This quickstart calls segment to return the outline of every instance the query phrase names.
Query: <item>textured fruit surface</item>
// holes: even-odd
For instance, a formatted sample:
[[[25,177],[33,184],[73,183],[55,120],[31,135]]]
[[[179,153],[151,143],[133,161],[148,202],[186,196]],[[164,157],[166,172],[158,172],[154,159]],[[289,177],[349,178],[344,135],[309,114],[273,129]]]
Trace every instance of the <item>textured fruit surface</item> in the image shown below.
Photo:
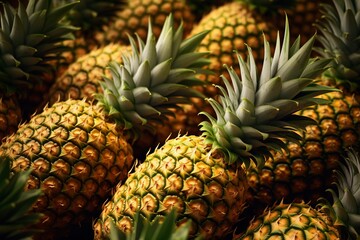
[[[172,207],[176,208],[178,214],[177,221],[181,225],[191,219],[193,223],[190,231],[190,235],[205,234],[206,238],[221,237],[232,231],[233,224],[242,212],[247,188],[247,184],[244,178],[244,171],[240,166],[235,164],[228,166],[224,161],[223,154],[219,151],[211,149],[211,145],[205,143],[203,137],[193,136],[180,136],[171,140],[148,156],[144,162],[129,177],[123,184],[119,184],[115,193],[111,200],[106,203],[102,212],[94,227],[95,239],[100,239],[109,234],[110,221],[114,221],[117,226],[124,231],[131,231],[134,214],[139,210],[142,215],[152,220],[169,212]]]
[[[32,208],[33,211],[42,213],[43,217],[39,227],[49,230],[54,230],[77,224],[91,221],[91,217],[99,211],[103,202],[110,195],[112,187],[120,181],[125,179],[133,163],[132,149],[123,137],[121,131],[117,131],[115,124],[107,121],[104,117],[102,110],[83,101],[69,100],[65,102],[56,103],[53,107],[47,108],[40,114],[34,116],[28,123],[21,125],[17,132],[8,138],[0,147],[0,155],[9,157],[12,162],[12,168],[14,172],[22,171],[31,167],[33,169],[27,184],[27,189],[42,189],[45,194],[40,197]]]
[[[233,238],[239,240],[251,240],[294,239],[299,239],[304,240],[308,239],[327,240],[339,240],[340,238],[338,230],[334,226],[334,224],[330,218],[325,214],[318,211],[303,203],[298,203],[286,204],[282,203],[271,209],[265,211],[263,215],[253,220],[244,235]]]
[[[129,52],[131,47],[118,44],[110,44],[106,46],[96,49],[81,57],[71,64],[63,74],[59,77],[49,90],[48,97],[43,104],[49,104],[50,106],[59,101],[63,101],[69,99],[81,99],[85,98],[90,101],[94,99],[93,95],[97,93],[101,93],[102,91],[100,84],[104,76],[111,77],[109,70],[107,68],[112,61],[117,61],[120,65],[122,62],[122,54]]]
[[[105,26],[102,31],[95,34],[96,41],[104,45],[111,43],[116,43],[118,42],[128,44],[128,34],[138,33],[139,37],[145,40],[147,33],[149,18],[150,18],[153,24],[153,31],[155,36],[159,36],[164,22],[167,16],[172,13],[174,17],[174,21],[178,24],[183,20],[185,36],[193,29],[194,17],[189,6],[186,4],[185,0],[130,0],[124,8],[124,9],[118,12],[114,21]]]

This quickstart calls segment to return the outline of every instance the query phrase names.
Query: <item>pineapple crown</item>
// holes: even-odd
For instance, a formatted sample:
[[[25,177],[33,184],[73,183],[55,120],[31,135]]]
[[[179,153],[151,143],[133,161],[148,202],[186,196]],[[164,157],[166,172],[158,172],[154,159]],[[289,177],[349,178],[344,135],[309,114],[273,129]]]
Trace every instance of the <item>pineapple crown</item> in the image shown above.
[[[7,157],[0,159],[0,212],[1,210],[0,219],[0,233],[1,239],[8,240],[13,239],[11,240],[24,239],[29,237],[37,231],[28,227],[31,225],[36,224],[40,219],[41,215],[38,213],[30,213],[29,210],[41,194],[41,189],[23,191],[31,172],[31,169],[13,174],[11,172],[11,162]]]
[[[126,130],[132,130],[135,137],[139,130],[146,128],[150,130],[154,130],[149,123],[153,121],[160,122],[164,119],[173,114],[170,108],[178,108],[178,104],[190,103],[190,97],[203,97],[200,93],[190,86],[203,84],[203,82],[195,77],[195,73],[207,73],[202,67],[209,64],[209,60],[204,58],[207,52],[194,52],[196,48],[208,32],[203,32],[183,40],[183,27],[182,23],[175,32],[174,21],[171,13],[167,18],[158,39],[156,40],[152,30],[151,21],[149,21],[148,34],[145,44],[138,35],[137,42],[130,35],[131,53],[127,55],[123,54],[123,66],[113,62],[109,67],[113,79],[105,78],[101,85],[103,89],[103,93],[96,96],[98,102],[115,121]]]
[[[329,59],[310,59],[313,44],[315,35],[300,48],[300,36],[290,47],[290,37],[287,16],[283,42],[281,46],[278,32],[274,55],[271,57],[270,45],[264,35],[264,59],[261,73],[257,74],[257,67],[250,47],[248,47],[248,58],[246,63],[237,52],[241,75],[237,75],[232,67],[226,67],[232,83],[226,77],[221,76],[226,87],[216,86],[222,91],[218,102],[212,98],[207,99],[215,111],[216,118],[203,111],[209,120],[201,123],[201,129],[208,142],[212,143],[215,148],[220,148],[229,158],[230,163],[240,160],[248,167],[250,163],[250,159],[255,160],[258,166],[262,166],[265,158],[271,156],[269,149],[279,150],[287,148],[281,138],[285,138],[296,142],[302,138],[296,130],[305,128],[307,124],[315,122],[307,117],[292,114],[304,108],[325,101],[314,97],[320,94],[335,90],[315,83],[314,77],[321,73],[329,62]]]
[[[318,40],[322,46],[314,49],[325,58],[333,58],[332,68],[325,72],[339,81],[349,84],[353,88],[357,89],[360,82],[360,2],[356,0],[333,0],[333,4],[322,4],[321,6],[322,18],[317,21],[316,26],[320,32]]]
[[[180,227],[176,227],[176,210],[172,209],[169,214],[164,217],[160,220],[160,216],[151,222],[143,217],[139,212],[136,213],[134,219],[134,227],[131,233],[124,233],[118,229],[113,221],[111,221],[110,235],[110,239],[115,240],[124,239],[129,240],[133,239],[137,239],[158,240],[158,239],[165,240],[171,240],[175,239],[180,240],[184,240],[188,239],[190,228],[190,221]]]
[[[82,0],[67,13],[64,19],[69,22],[73,25],[81,28],[81,31],[86,33],[95,31],[95,30],[99,29],[110,21],[115,17],[116,13],[124,8],[126,1],[124,0]],[[53,0],[55,6],[60,6],[73,1],[74,0]]]
[[[0,16],[1,25],[0,34],[0,91],[7,93],[23,90],[23,87],[28,88],[42,80],[37,75],[48,71],[51,66],[49,62],[54,59],[57,53],[67,50],[64,46],[59,44],[64,40],[73,38],[72,33],[76,28],[70,25],[59,23],[63,17],[76,3],[67,4],[57,8],[52,8],[49,0],[30,0],[26,7],[19,1],[18,8],[14,9],[9,3],[2,3],[3,9]]]
[[[360,163],[359,153],[352,148],[347,149],[347,155],[344,159],[344,162],[340,162],[340,167],[336,171],[337,175],[337,179],[335,183],[337,187],[337,193],[332,189],[327,190],[332,193],[333,203],[331,207],[327,200],[320,204],[324,210],[326,209],[327,211],[338,226],[341,226],[346,229],[345,232],[348,233],[349,239],[358,239],[360,236]]]

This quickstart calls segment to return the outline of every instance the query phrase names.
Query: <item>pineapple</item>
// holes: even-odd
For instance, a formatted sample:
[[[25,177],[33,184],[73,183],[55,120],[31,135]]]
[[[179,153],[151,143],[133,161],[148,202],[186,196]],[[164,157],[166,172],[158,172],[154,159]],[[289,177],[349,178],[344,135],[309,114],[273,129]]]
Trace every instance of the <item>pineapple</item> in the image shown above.
[[[218,102],[212,98],[207,98],[216,113],[215,117],[203,112],[210,119],[201,123],[202,135],[179,135],[147,155],[146,159],[129,176],[125,182],[118,184],[114,195],[104,206],[101,214],[95,223],[94,229],[95,239],[103,239],[109,235],[112,221],[119,228],[126,232],[131,232],[136,211],[140,211],[141,215],[152,221],[166,214],[174,207],[178,212],[177,224],[181,225],[191,220],[190,237],[202,236],[206,239],[222,238],[233,231],[236,223],[245,206],[248,186],[244,168],[252,162],[263,165],[266,156],[270,155],[269,149],[280,149],[287,146],[278,138],[301,139],[295,131],[314,121],[293,113],[303,108],[323,101],[316,98],[316,95],[334,90],[333,88],[317,85],[312,78],[322,72],[324,67],[330,61],[309,59],[315,37],[300,48],[297,41],[290,47],[288,26],[282,44],[278,35],[274,56],[272,57],[269,43],[264,35],[264,63],[261,73],[259,73],[250,46],[248,50],[248,58],[246,62],[237,53],[241,75],[237,75],[232,67],[228,67],[231,83],[225,76],[221,77],[226,87],[218,86],[222,94]]]
[[[13,240],[24,239],[33,235],[37,231],[31,228],[31,224],[36,224],[40,219],[40,214],[36,213],[28,213],[32,205],[41,194],[41,190],[37,189],[35,190],[23,191],[30,174],[30,170],[13,174],[11,172],[11,161],[6,157],[0,159],[0,207],[1,211],[0,218],[0,236],[2,240]]]
[[[118,182],[126,179],[134,161],[132,144],[139,136],[143,128],[151,128],[150,122],[162,120],[177,103],[187,103],[187,98],[197,96],[198,92],[190,90],[189,85],[202,83],[194,77],[198,68],[201,68],[204,62],[203,57],[208,53],[192,53],[207,32],[204,32],[184,41],[182,24],[175,30],[172,14],[165,21],[160,37],[156,41],[150,23],[148,36],[145,44],[139,37],[137,42],[130,36],[132,52],[123,56],[123,65],[112,63],[109,67],[112,78],[104,78],[102,84],[103,92],[96,97],[97,103],[90,103],[84,100],[69,99],[45,108],[42,112],[33,116],[28,123],[21,125],[15,134],[7,138],[0,147],[0,156],[7,156],[11,159],[13,172],[18,172],[29,168],[33,169],[26,189],[42,189],[45,194],[34,204],[32,211],[39,212],[44,215],[37,227],[48,231],[47,236],[59,235],[69,229],[71,225],[79,223],[83,225],[91,224],[91,217],[99,211],[103,202],[111,194],[111,190]]]
[[[261,12],[258,8],[254,8],[252,4],[245,1],[233,1],[215,8],[207,14],[203,16],[199,22],[194,26],[189,36],[205,30],[211,31],[209,33],[199,46],[198,51],[210,51],[210,63],[207,68],[208,73],[199,75],[199,78],[207,84],[195,88],[207,97],[216,97],[219,93],[218,89],[212,84],[223,85],[220,75],[224,75],[228,77],[227,72],[223,65],[233,66],[235,71],[239,74],[240,72],[239,68],[235,63],[237,58],[234,49],[242,56],[245,57],[247,49],[246,44],[252,48],[253,55],[259,68],[261,67],[263,53],[262,36],[264,33],[272,47],[275,41],[277,30],[274,25],[269,22],[266,15]],[[198,127],[199,123],[207,118],[203,116],[198,116],[198,112],[205,111],[213,115],[215,114],[209,103],[200,99],[192,99],[192,104],[186,107],[174,111],[175,117],[166,123],[174,138],[180,128],[183,132],[188,132],[196,135],[200,134]],[[167,136],[157,136],[159,142],[165,142]]]
[[[172,13],[177,24],[183,22],[184,30],[184,37],[191,31],[194,21],[194,17],[189,6],[187,5],[186,0],[132,0],[127,2],[123,8],[123,10],[118,11],[114,20],[105,25],[102,30],[98,31],[94,34],[94,38],[102,45],[106,45],[110,43],[121,43],[126,45],[129,44],[127,34],[137,33],[141,39],[145,40],[147,33],[147,26],[149,17],[153,19],[153,27],[154,35],[157,36],[161,33],[162,26],[168,14]]]
[[[346,156],[343,162],[339,164],[339,169],[336,170],[336,181],[337,191],[329,189],[332,194],[332,205],[327,199],[320,199],[320,203],[314,208],[304,202],[287,204],[282,202],[266,211],[252,221],[245,233],[237,235],[232,239],[237,240],[266,239],[347,239],[359,239],[360,235],[360,222],[359,218],[360,214],[359,180],[360,174],[360,160],[358,152],[351,148],[346,150]]]
[[[321,33],[318,37],[318,41],[323,47],[317,49],[322,58],[334,58],[330,68],[321,75],[318,80],[320,84],[332,86],[342,90],[341,91],[324,94],[321,98],[328,100],[329,104],[322,104],[299,111],[299,115],[310,117],[315,120],[316,124],[309,125],[303,135],[303,139],[299,144],[287,139],[288,152],[274,153],[273,159],[269,159],[262,170],[258,170],[255,166],[248,171],[249,182],[254,192],[253,209],[259,208],[258,212],[262,212],[263,208],[276,202],[283,200],[287,203],[294,201],[316,202],[318,198],[324,194],[326,189],[330,187],[334,179],[333,169],[336,169],[343,156],[343,149],[354,145],[359,141],[360,127],[360,104],[358,84],[360,80],[359,58],[360,48],[359,42],[360,32],[360,20],[357,16],[360,12],[360,6],[356,0],[341,0],[323,6],[321,11],[325,16],[318,22],[317,27]]]
[[[61,19],[76,3],[64,5],[58,8],[51,8],[49,1],[39,1],[31,0],[26,7],[20,1],[16,9],[7,3],[2,3],[2,10],[0,14],[1,22],[1,39],[0,50],[1,54],[0,69],[0,109],[1,123],[0,138],[10,134],[16,129],[21,120],[26,120],[27,113],[35,109],[32,103],[28,102],[29,93],[37,86],[42,84],[45,80],[43,76],[45,72],[51,72],[52,67],[49,62],[54,58],[54,54],[62,52],[66,50],[59,44],[65,39],[69,39],[74,29],[71,25],[59,23]]]

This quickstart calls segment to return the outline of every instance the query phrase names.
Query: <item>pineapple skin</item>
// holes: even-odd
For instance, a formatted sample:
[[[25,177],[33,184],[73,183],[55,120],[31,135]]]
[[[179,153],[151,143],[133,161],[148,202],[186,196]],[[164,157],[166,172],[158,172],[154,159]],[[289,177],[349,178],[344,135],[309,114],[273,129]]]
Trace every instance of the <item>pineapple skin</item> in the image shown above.
[[[250,8],[247,4],[235,1],[226,4],[215,9],[205,16],[202,19],[193,29],[190,35],[193,35],[205,30],[211,30],[200,44],[198,48],[198,52],[210,52],[209,57],[211,63],[208,68],[215,74],[203,75],[198,76],[205,82],[218,85],[223,86],[220,76],[222,74],[228,77],[228,73],[223,66],[225,64],[234,68],[238,74],[240,72],[236,55],[234,49],[239,53],[241,57],[246,57],[247,51],[247,46],[251,47],[254,58],[260,69],[263,59],[263,34],[265,35],[271,46],[273,46],[276,40],[277,30],[268,20],[255,10]],[[210,85],[205,88],[203,92],[207,96],[211,97],[215,96],[219,93],[216,88]]]
[[[157,37],[159,36],[164,22],[167,16],[172,12],[175,23],[180,24],[181,20],[184,25],[184,36],[186,36],[191,30],[194,24],[195,18],[185,0],[132,0],[127,2],[127,4],[124,9],[118,12],[113,21],[103,27],[102,31],[94,32],[94,40],[102,45],[106,45],[110,43],[120,43],[127,44],[129,43],[128,34],[137,33],[142,40],[146,40],[149,18],[149,16],[152,20],[152,26],[154,35]]]
[[[63,101],[69,99],[81,100],[81,99],[85,98],[89,101],[94,101],[94,94],[101,93],[102,89],[99,82],[102,81],[104,76],[110,78],[111,76],[110,72],[107,68],[112,61],[118,62],[120,65],[122,62],[122,55],[126,52],[130,51],[130,46],[128,46],[117,44],[109,44],[109,45],[93,50],[78,59],[67,68],[51,87],[43,103],[40,107],[44,107],[47,103],[50,106],[59,101]]]
[[[147,156],[146,160],[134,171],[124,183],[118,185],[114,195],[104,206],[101,214],[94,226],[94,239],[102,239],[108,235],[110,230],[110,221],[114,220],[116,225],[123,231],[131,231],[134,216],[137,210],[141,210],[141,214],[151,220],[166,214],[174,207],[177,211],[177,224],[181,225],[191,219],[192,223],[190,233],[190,237],[202,234],[207,239],[215,239],[226,235],[234,230],[234,225],[244,208],[245,196],[248,187],[242,167],[238,164],[229,165],[225,163],[223,154],[219,150],[211,149],[211,145],[205,143],[205,137],[190,135],[184,135],[167,141],[163,146]]]
[[[123,134],[121,130],[117,129],[116,125],[105,118],[102,109],[80,100],[70,100],[57,103],[51,107],[47,108],[41,113],[32,117],[29,122],[21,125],[16,133],[5,139],[0,147],[0,156],[8,156],[12,162],[12,171],[17,172],[32,168],[33,170],[28,181],[26,189],[42,189],[44,193],[32,207],[32,211],[42,213],[42,219],[36,228],[44,229],[50,236],[54,232],[61,232],[81,223],[82,225],[91,224],[91,219],[101,211],[101,205],[111,193],[111,189],[120,181],[126,179],[129,171],[133,164],[132,148]]]
[[[299,239],[304,240],[308,239],[327,240],[340,240],[340,234],[334,223],[326,213],[319,211],[302,202],[303,203],[293,203],[289,204],[281,203],[266,211],[260,216],[253,220],[244,234],[236,235],[232,240],[254,240],[260,239],[264,240],[277,239]]]
[[[261,212],[264,207],[271,205],[282,200],[286,203],[294,201],[299,202],[304,201],[314,205],[317,201],[319,197],[331,197],[325,190],[334,187],[333,183],[335,179],[335,175],[334,170],[337,169],[345,154],[344,149],[350,147],[356,147],[359,141],[360,131],[360,104],[357,93],[349,90],[343,85],[335,85],[334,80],[322,75],[321,80],[323,85],[335,86],[343,91],[341,92],[334,92],[321,95],[321,97],[330,101],[328,105],[322,104],[307,108],[297,114],[309,117],[315,120],[319,124],[307,126],[305,132],[303,132],[303,140],[300,144],[286,141],[289,152],[281,151],[273,154],[273,159],[267,159],[265,166],[261,171],[255,168],[248,169],[247,177],[253,193],[253,210],[257,213]]]

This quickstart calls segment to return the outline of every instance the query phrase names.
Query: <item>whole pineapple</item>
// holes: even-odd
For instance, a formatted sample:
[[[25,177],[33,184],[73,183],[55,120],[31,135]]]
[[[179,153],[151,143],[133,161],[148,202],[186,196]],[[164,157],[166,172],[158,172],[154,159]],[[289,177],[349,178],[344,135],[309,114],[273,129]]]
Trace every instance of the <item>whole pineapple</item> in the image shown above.
[[[46,81],[44,76],[52,70],[51,62],[54,58],[54,54],[66,51],[60,44],[63,40],[71,38],[74,27],[70,25],[61,23],[62,18],[76,3],[69,4],[56,8],[51,8],[49,0],[39,1],[32,0],[26,5],[19,2],[17,9],[13,7],[8,3],[1,3],[2,11],[0,12],[1,24],[0,32],[1,36],[0,53],[1,57],[0,64],[0,120],[1,124],[0,129],[0,140],[14,132],[22,120],[26,120],[27,114],[36,110],[32,102],[28,102],[31,90],[41,85]]]
[[[179,102],[186,103],[188,97],[193,97],[199,94],[189,89],[188,85],[202,83],[193,77],[197,69],[202,66],[204,53],[197,53],[188,59],[198,44],[206,34],[205,32],[184,41],[182,36],[183,32],[182,26],[175,30],[172,15],[165,22],[162,32],[157,41],[152,32],[152,28],[150,23],[147,41],[130,39],[132,51],[127,55],[123,55],[123,66],[115,63],[110,65],[112,79],[105,78],[102,84],[103,92],[97,96],[97,103],[90,103],[84,100],[67,100],[46,108],[40,113],[32,117],[28,123],[22,125],[15,134],[7,138],[0,147],[0,156],[7,156],[11,159],[13,172],[18,172],[29,168],[33,169],[26,189],[42,189],[45,193],[34,205],[32,210],[43,214],[42,222],[37,226],[48,231],[47,236],[51,236],[50,231],[55,231],[54,235],[64,232],[73,224],[91,224],[91,217],[99,211],[102,204],[111,193],[111,189],[120,181],[125,180],[134,162],[132,143],[138,138],[142,129],[151,127],[149,123],[163,120],[169,112],[169,108],[175,107]],[[46,236],[40,235],[41,240]]]
[[[327,64],[327,60],[309,60],[314,38],[301,47],[296,43],[290,47],[288,27],[282,45],[278,36],[274,56],[272,57],[269,43],[264,36],[264,64],[260,74],[250,47],[248,49],[248,58],[246,62],[237,54],[242,75],[237,75],[231,67],[227,68],[232,81],[223,76],[225,87],[218,86],[222,94],[218,102],[212,98],[208,99],[216,114],[216,118],[203,112],[210,120],[201,123],[202,136],[182,135],[168,141],[146,157],[145,161],[132,172],[125,182],[119,184],[113,197],[104,205],[103,210],[94,227],[95,239],[102,239],[109,235],[112,222],[125,232],[132,231],[134,217],[137,211],[151,221],[166,214],[174,207],[178,212],[177,224],[181,225],[191,220],[190,237],[202,236],[206,239],[223,238],[234,230],[235,225],[245,207],[248,184],[244,177],[245,171],[242,166],[247,166],[253,161],[260,165],[264,164],[265,157],[270,155],[269,149],[280,149],[287,146],[278,138],[301,139],[295,131],[312,121],[308,118],[292,114],[302,108],[318,103],[317,95],[334,89],[317,85],[312,78],[323,71],[323,67]]]
[[[287,139],[288,152],[274,153],[273,158],[266,162],[265,167],[259,171],[255,166],[248,171],[249,182],[254,192],[253,209],[259,208],[260,213],[267,206],[282,200],[286,203],[294,201],[316,202],[319,197],[323,195],[334,179],[333,171],[341,161],[344,147],[352,146],[359,141],[360,127],[359,83],[360,83],[359,55],[360,51],[359,39],[360,35],[360,20],[357,16],[360,12],[360,6],[356,0],[340,0],[323,6],[321,11],[324,16],[316,25],[320,32],[318,40],[322,47],[317,49],[322,58],[329,58],[333,59],[329,69],[322,74],[317,81],[321,84],[336,87],[342,91],[324,94],[321,98],[328,100],[329,104],[322,104],[302,110],[297,114],[315,119],[316,123],[308,126],[303,134],[303,139],[299,144]]]
[[[9,158],[5,157],[0,159],[0,207],[1,211],[0,218],[0,238],[4,240],[10,240],[27,239],[37,232],[30,225],[36,224],[40,219],[41,215],[37,213],[29,213],[31,207],[42,193],[40,189],[24,191],[25,186],[30,174],[31,170],[20,172],[15,174],[11,173],[11,162]]]
[[[336,191],[329,189],[332,194],[332,204],[324,198],[315,208],[303,202],[286,204],[282,202],[267,210],[260,216],[256,217],[251,223],[245,233],[235,236],[233,240],[272,239],[339,239],[358,240],[360,235],[360,223],[359,219],[360,213],[359,180],[360,174],[360,162],[359,153],[353,149],[347,149],[345,158],[343,162],[339,164],[339,169],[336,170]]]

